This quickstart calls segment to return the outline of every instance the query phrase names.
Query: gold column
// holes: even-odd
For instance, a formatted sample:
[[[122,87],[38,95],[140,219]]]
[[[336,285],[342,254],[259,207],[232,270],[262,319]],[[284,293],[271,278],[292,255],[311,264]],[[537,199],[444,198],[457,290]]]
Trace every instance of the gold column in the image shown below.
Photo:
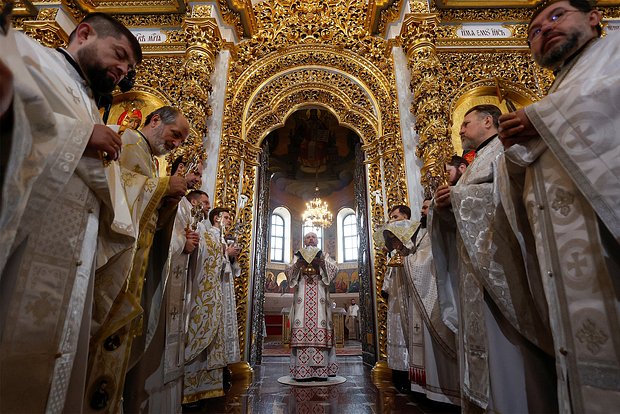
[[[254,195],[256,184],[256,173],[261,149],[249,143],[244,143],[241,148],[236,148],[237,154],[241,154],[243,162],[243,169],[238,180],[240,187],[240,196],[244,196],[247,201],[242,209],[237,205],[238,200],[236,191],[238,187],[233,186],[236,192],[227,194],[228,205],[237,210],[235,220],[238,230],[238,240],[242,249],[238,258],[241,271],[241,276],[237,278],[235,286],[240,348],[244,352],[246,341],[246,329],[252,329],[246,322],[249,318],[248,314],[252,303],[248,303],[250,279],[253,275],[251,269],[250,253],[253,247],[252,238],[252,233],[254,202]],[[228,158],[232,158],[230,152]]]
[[[411,74],[410,87],[414,95],[411,111],[416,117],[416,129],[419,135],[419,143],[415,154],[424,162],[421,172],[421,180],[424,187],[426,196],[430,196],[438,185],[443,182],[444,172],[444,163],[454,152],[448,132],[449,122],[449,114],[442,90],[442,85],[444,81],[444,69],[437,56],[435,44],[439,22],[438,15],[428,12],[426,3],[415,2],[411,5],[415,12],[406,16],[401,31],[402,45],[408,59],[408,64]]]
[[[174,105],[178,107],[187,118],[195,134],[191,134],[187,141],[179,148],[166,156],[170,166],[177,157],[181,156],[186,160],[192,159],[198,151],[200,159],[205,160],[207,156],[204,147],[204,140],[208,133],[207,120],[212,114],[212,109],[208,102],[209,97],[212,90],[210,79],[215,67],[215,60],[222,46],[223,42],[215,19],[211,18],[211,6],[195,5],[188,12],[184,20],[181,30],[170,35],[170,39],[177,43],[185,44],[185,54],[181,62],[181,67],[175,62],[167,62],[161,57],[153,59],[156,62],[148,62],[152,59],[145,59],[139,69],[139,81],[151,82],[155,79],[167,78],[163,89],[171,96]],[[174,73],[164,75],[159,73],[168,65]],[[217,159],[217,154],[211,154],[211,162]]]
[[[208,99],[212,89],[210,78],[215,66],[215,59],[222,47],[222,40],[217,23],[210,15],[210,8],[202,5],[194,5],[183,23],[182,34],[187,45],[184,63],[183,74],[180,108],[199,135],[199,140],[203,139],[207,132],[207,118],[211,116],[212,110],[208,103]]]
[[[402,146],[402,141],[399,135],[395,134],[386,134],[378,140],[381,157],[383,161],[383,170],[385,190],[387,199],[386,205],[388,209],[393,205],[404,204],[408,204],[405,162],[403,157],[404,153]]]

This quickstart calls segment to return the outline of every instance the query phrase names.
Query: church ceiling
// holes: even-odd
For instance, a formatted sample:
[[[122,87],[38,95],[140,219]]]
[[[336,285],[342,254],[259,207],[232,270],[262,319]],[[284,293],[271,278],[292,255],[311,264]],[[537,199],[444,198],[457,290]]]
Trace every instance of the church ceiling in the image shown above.
[[[315,182],[318,183],[321,197],[326,197],[351,185],[354,176],[355,160],[355,144],[360,140],[354,132],[340,125],[337,119],[329,111],[313,108],[294,112],[287,120],[284,126],[271,132],[266,139],[270,148],[269,170],[272,174],[272,183],[275,189],[304,201],[313,199],[315,191]]]

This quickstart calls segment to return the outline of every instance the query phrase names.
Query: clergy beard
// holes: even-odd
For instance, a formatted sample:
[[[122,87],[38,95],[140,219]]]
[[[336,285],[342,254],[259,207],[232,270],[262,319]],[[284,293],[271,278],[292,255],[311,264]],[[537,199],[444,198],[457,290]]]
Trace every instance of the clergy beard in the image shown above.
[[[477,145],[470,139],[464,136],[461,136],[462,149],[465,152],[473,150],[476,150]]]
[[[113,78],[109,76],[107,68],[101,67],[103,66],[97,57],[97,53],[93,44],[81,49],[77,53],[77,58],[91,89],[100,94],[106,94],[112,92],[116,85]]]
[[[154,155],[157,156],[162,156],[167,154],[173,149],[167,149],[166,142],[163,138],[163,133],[164,125],[163,123],[153,130],[153,134],[149,140],[150,145]]]
[[[459,180],[462,175],[462,173],[461,171],[457,169],[455,175],[454,179],[450,182],[450,185],[453,186],[457,184]]]
[[[577,31],[573,31],[569,33],[568,32],[566,40],[562,43],[553,47],[544,54],[533,53],[533,58],[538,65],[549,69],[554,69],[560,67],[574,52],[577,48],[582,33]]]

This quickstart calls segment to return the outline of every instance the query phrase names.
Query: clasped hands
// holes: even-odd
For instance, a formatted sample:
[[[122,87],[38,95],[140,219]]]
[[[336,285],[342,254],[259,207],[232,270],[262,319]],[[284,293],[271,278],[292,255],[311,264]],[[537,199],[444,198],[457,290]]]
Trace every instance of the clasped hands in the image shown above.
[[[435,203],[435,208],[442,209],[451,206],[450,193],[451,189],[449,185],[445,184],[440,186],[436,189],[434,197]]]
[[[540,136],[530,121],[523,109],[516,110],[517,111],[501,115],[499,119],[498,135],[506,150],[516,143],[521,143]]]
[[[240,251],[240,247],[236,244],[228,245],[228,243],[225,247],[225,252],[228,257],[235,257],[235,258],[239,255]]]

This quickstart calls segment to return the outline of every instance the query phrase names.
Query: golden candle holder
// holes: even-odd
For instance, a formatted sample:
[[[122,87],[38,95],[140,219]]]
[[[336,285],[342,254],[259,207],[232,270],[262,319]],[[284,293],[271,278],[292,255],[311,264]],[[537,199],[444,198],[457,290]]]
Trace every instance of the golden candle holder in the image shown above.
[[[388,263],[387,266],[392,267],[404,267],[404,257],[400,254],[401,253],[397,250]]]

